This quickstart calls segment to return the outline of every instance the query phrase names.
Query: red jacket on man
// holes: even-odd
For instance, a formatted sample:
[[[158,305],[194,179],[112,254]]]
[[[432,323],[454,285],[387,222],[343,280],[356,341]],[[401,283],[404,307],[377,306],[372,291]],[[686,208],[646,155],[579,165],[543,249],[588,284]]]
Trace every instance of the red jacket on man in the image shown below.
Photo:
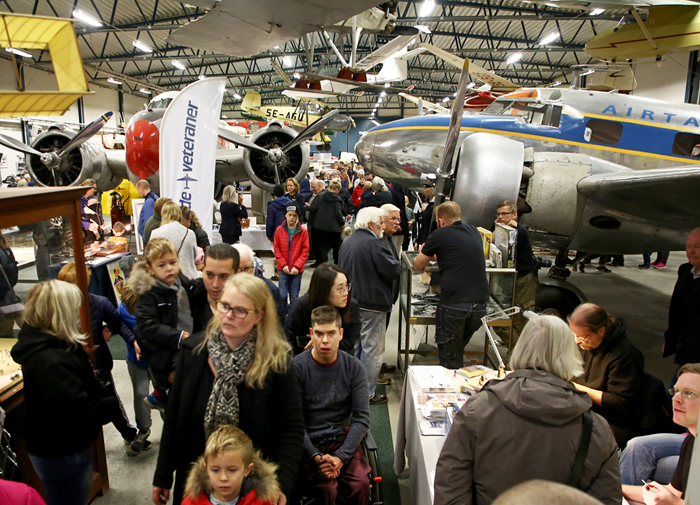
[[[302,273],[309,254],[309,240],[307,231],[298,223],[291,241],[291,248],[289,247],[290,241],[289,234],[285,222],[276,229],[274,237],[274,253],[279,272],[283,270],[286,265],[291,272],[291,268],[297,268],[298,272]]]

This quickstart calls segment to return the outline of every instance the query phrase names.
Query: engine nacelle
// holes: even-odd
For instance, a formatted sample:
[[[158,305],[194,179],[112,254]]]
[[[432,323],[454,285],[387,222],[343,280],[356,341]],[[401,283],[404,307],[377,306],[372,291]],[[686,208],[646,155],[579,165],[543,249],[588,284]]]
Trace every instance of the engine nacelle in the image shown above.
[[[38,185],[46,187],[54,187],[77,186],[86,179],[91,178],[96,181],[98,191],[106,191],[115,187],[119,184],[120,180],[114,176],[108,165],[104,149],[100,146],[85,141],[81,146],[66,153],[60,161],[59,165],[53,171],[42,163],[38,155],[27,155],[28,170]],[[39,135],[31,146],[39,152],[58,152],[77,134],[66,125],[52,125],[47,131]]]
[[[256,185],[266,191],[271,192],[276,184],[276,169],[268,157],[259,152],[246,149],[243,155],[244,168],[251,181]],[[280,180],[283,185],[287,178],[295,178],[299,183],[305,177],[309,167],[310,148],[305,142],[288,151],[280,166]],[[297,136],[297,132],[278,121],[272,121],[268,126],[255,133],[250,140],[256,144],[267,149],[280,149]]]

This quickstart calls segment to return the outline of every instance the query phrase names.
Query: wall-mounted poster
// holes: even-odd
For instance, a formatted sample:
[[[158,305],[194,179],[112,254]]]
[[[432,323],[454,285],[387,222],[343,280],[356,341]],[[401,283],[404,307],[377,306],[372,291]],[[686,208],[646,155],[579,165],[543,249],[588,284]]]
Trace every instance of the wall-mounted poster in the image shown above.
[[[111,284],[112,285],[117,302],[121,301],[121,296],[124,286],[125,280],[119,264],[119,260],[115,260],[107,265],[107,269],[109,273]]]

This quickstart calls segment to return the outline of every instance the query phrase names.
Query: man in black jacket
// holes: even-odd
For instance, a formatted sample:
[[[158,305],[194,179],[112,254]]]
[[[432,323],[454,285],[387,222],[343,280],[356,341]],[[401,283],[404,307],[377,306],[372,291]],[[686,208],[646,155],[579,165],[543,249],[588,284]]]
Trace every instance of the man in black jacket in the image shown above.
[[[371,404],[385,403],[388,399],[383,395],[374,395],[384,354],[386,330],[386,318],[392,307],[393,293],[393,285],[400,275],[400,263],[381,240],[384,230],[384,221],[385,211],[374,207],[361,209],[357,216],[355,232],[343,241],[340,251],[339,266],[344,269],[353,288],[353,296],[360,304],[361,331],[360,338],[355,347],[355,354],[365,366],[368,378],[368,384]]]
[[[678,279],[674,289],[669,310],[669,325],[665,335],[665,341],[663,351],[664,357],[676,353],[675,362],[681,365],[700,362],[700,228],[696,228],[687,237],[686,253],[689,262],[681,265],[678,271]]]
[[[318,267],[321,263],[320,241],[316,229],[316,216],[324,195],[326,192],[326,186],[324,181],[320,179],[311,180],[311,187],[313,195],[305,204],[307,211],[307,228],[310,234],[310,247],[316,262],[311,267]]]

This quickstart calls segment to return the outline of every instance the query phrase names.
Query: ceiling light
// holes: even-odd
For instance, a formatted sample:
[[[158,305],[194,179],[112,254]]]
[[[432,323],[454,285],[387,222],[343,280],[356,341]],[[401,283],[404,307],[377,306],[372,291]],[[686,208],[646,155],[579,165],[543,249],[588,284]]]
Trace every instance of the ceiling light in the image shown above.
[[[233,96],[236,100],[240,100],[241,99],[241,95],[237,94],[239,93],[234,93]]]
[[[469,89],[475,87],[476,84],[473,82],[471,82],[467,84],[466,88]]]
[[[383,99],[383,98],[380,97],[377,102],[378,103],[382,103]]]
[[[391,84],[392,83],[388,82],[384,84],[384,88],[389,88]]]
[[[182,63],[177,60],[172,60],[171,63],[172,65],[181,70],[186,70],[186,67]]]
[[[205,80],[206,78],[205,76],[200,74],[198,77],[199,80]]]
[[[552,3],[545,3],[545,5],[551,7],[555,8],[559,8],[560,7],[556,4]]]
[[[32,58],[33,56],[29,53],[20,50],[15,48],[6,48],[5,50],[8,52],[27,58]]]
[[[119,85],[123,83],[120,81],[118,81],[110,77],[109,79],[108,77],[108,82],[110,83]]]
[[[380,98],[381,96],[382,98],[386,96],[386,92],[384,91],[383,90],[380,94]]]
[[[284,56],[283,59],[283,64],[286,66],[292,66],[293,64],[293,60],[291,56]]]
[[[90,15],[76,8],[73,12],[73,17],[78,19],[89,25],[96,27],[102,27],[102,22]]]
[[[146,88],[141,88],[138,90],[142,93],[150,95],[151,93],[151,91],[144,89]]]
[[[543,38],[539,43],[541,45],[545,45],[549,44],[559,38],[559,34],[557,32],[553,32]]]
[[[374,119],[373,119],[370,121],[376,125],[376,126],[380,126],[382,124],[380,123]]]
[[[555,87],[560,85],[561,83],[561,81],[556,81],[551,84],[550,83],[550,87]]]
[[[142,51],[147,52],[152,52],[153,50],[148,46],[139,40],[137,39],[132,42],[132,45]]]
[[[506,64],[512,64],[518,61],[522,58],[522,53],[519,52],[512,55],[506,60]]]
[[[295,72],[293,75],[294,78],[296,79],[300,79],[301,76],[300,75],[298,72]]]
[[[445,102],[447,102],[451,99],[448,97],[444,97],[442,101]]]
[[[280,49],[280,46],[278,45],[276,45],[272,48],[276,49]]]
[[[591,16],[596,16],[601,14],[605,12],[607,10],[605,9],[601,8],[597,8],[593,10],[590,13]]]
[[[423,3],[418,17],[423,17],[427,16],[431,13],[435,6],[435,4],[434,0],[425,0]]]
[[[414,28],[415,28],[422,32],[427,34],[431,34],[431,31],[429,27],[425,25],[415,25]]]
[[[224,119],[228,119],[228,117],[226,115],[222,114],[221,118]]]

